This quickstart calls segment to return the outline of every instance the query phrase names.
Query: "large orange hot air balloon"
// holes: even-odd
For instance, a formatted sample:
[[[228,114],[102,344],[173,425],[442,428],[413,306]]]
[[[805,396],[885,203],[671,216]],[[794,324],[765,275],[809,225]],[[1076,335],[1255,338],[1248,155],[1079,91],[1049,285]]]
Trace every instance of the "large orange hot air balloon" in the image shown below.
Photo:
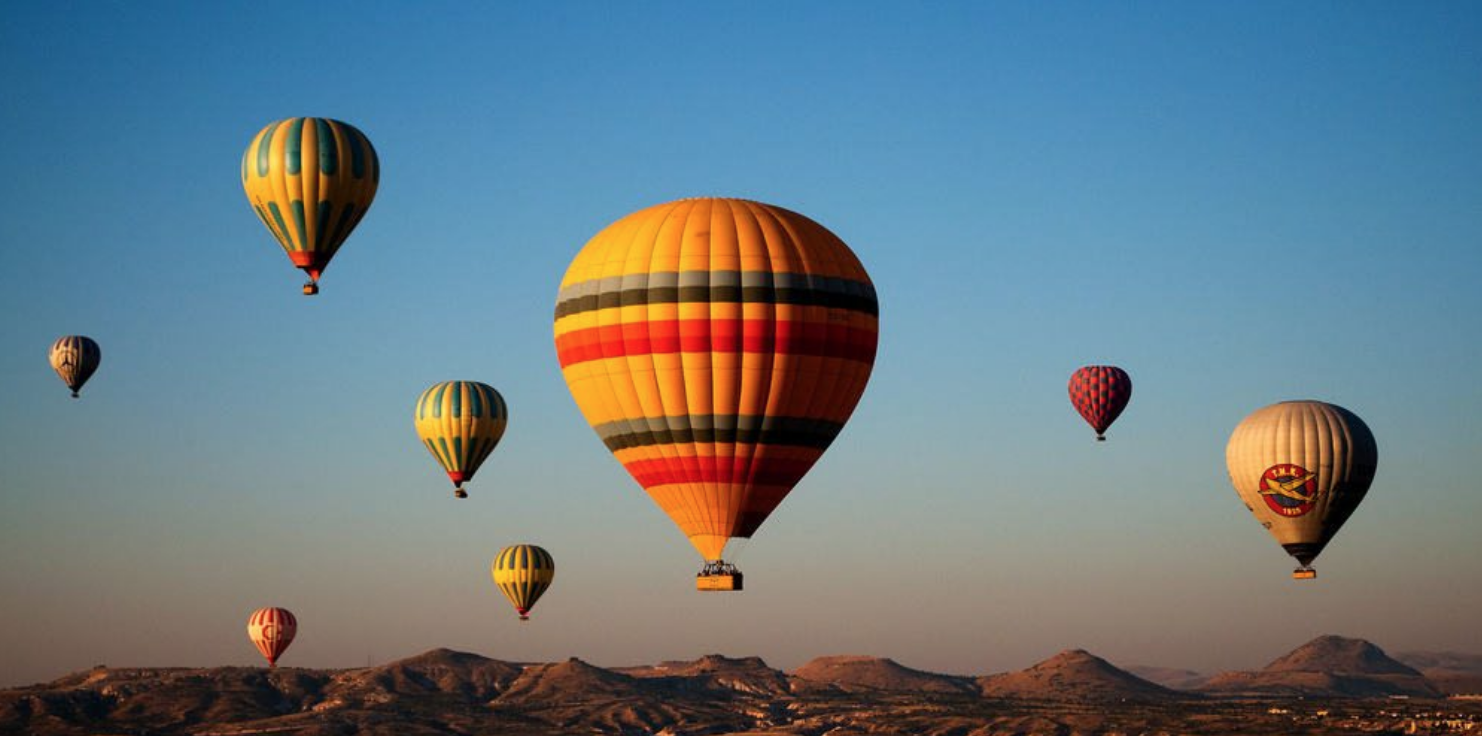
[[[292,613],[282,608],[269,607],[257,610],[250,615],[247,625],[247,633],[249,638],[267,660],[270,667],[275,667],[278,658],[292,642],[296,634],[297,626],[296,619]]]
[[[697,583],[701,589],[739,589],[740,577],[722,558],[730,539],[751,537],[838,435],[863,393],[873,365],[878,337],[878,307],[874,287],[858,258],[837,236],[807,217],[776,206],[736,199],[700,198],[661,204],[629,215],[596,234],[573,260],[562,282],[555,314],[555,344],[565,380],[586,420],[633,477],[683,531],[707,563]]]
[[[1358,416],[1341,407],[1319,401],[1288,401],[1267,406],[1252,413],[1235,428],[1227,446],[1227,466],[1233,486],[1251,513],[1301,566],[1292,575],[1300,580],[1315,577],[1311,564],[1365,497],[1377,469],[1377,443],[1369,428]]]
[[[1129,402],[1132,390],[1131,378],[1123,369],[1113,366],[1093,365],[1080,368],[1071,376],[1068,387],[1070,399],[1077,411],[1096,432],[1098,441],[1104,441],[1106,431],[1120,415]]]
[[[375,197],[380,171],[377,154],[366,136],[350,124],[325,118],[293,118],[268,124],[254,138],[243,155],[241,175],[245,192],[256,214],[288,254],[294,266],[304,271],[310,280],[303,287],[304,295],[318,294],[318,277],[365,214]]]

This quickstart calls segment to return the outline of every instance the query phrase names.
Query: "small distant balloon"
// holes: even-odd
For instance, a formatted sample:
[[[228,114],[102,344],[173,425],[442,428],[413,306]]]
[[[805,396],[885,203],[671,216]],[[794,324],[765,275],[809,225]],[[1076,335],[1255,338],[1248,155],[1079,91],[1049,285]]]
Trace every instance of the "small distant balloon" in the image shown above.
[[[269,607],[254,611],[249,617],[247,624],[247,633],[249,638],[267,660],[270,667],[275,667],[278,658],[294,640],[297,629],[296,618],[291,612],[283,608]]]
[[[474,381],[449,381],[436,384],[424,391],[417,401],[414,413],[415,429],[424,445],[447,473],[455,488],[455,497],[467,498],[463,484],[473,478],[477,470],[498,444],[507,427],[508,409],[502,396],[492,386]]]
[[[58,339],[52,346],[49,353],[50,365],[71,391],[72,398],[78,398],[80,390],[98,368],[101,360],[101,350],[97,343],[88,337],[79,335],[70,335]]]
[[[1300,580],[1316,577],[1311,565],[1368,493],[1377,467],[1377,444],[1368,426],[1357,416],[1341,406],[1311,400],[1282,402],[1256,410],[1234,429],[1226,449],[1228,471],[1232,484],[1249,511],[1301,566],[1292,575]]]
[[[242,181],[247,197],[256,214],[286,251],[294,266],[304,271],[310,280],[302,287],[305,295],[317,294],[320,275],[365,214],[376,195],[380,171],[378,157],[366,135],[347,123],[325,118],[291,118],[269,124],[253,138],[242,158]]]
[[[1098,441],[1104,441],[1106,431],[1128,405],[1132,391],[1132,383],[1129,375],[1123,370],[1115,366],[1092,365],[1080,368],[1071,376],[1068,387],[1070,400],[1078,412],[1096,432]]]
[[[521,544],[504,548],[491,563],[491,573],[495,584],[504,593],[516,610],[522,622],[529,619],[528,613],[551,584],[554,578],[555,564],[551,555],[540,546]]]

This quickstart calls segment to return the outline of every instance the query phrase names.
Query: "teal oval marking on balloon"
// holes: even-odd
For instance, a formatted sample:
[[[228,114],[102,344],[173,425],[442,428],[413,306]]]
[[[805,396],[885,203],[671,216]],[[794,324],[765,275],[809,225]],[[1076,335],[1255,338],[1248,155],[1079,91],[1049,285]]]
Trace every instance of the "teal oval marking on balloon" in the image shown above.
[[[352,176],[357,179],[363,178],[365,174],[365,167],[364,152],[362,148],[362,136],[358,130],[346,124],[347,129],[345,138],[350,150],[352,169]]]
[[[264,224],[275,237],[281,240],[282,236],[280,232],[265,210],[260,205],[253,205],[254,210]]]
[[[294,240],[298,245],[297,250],[309,250],[309,245],[307,238],[307,232],[305,218],[304,202],[301,200],[293,200],[291,203],[296,224],[298,228],[298,237]]]
[[[294,250],[292,238],[288,234],[288,229],[283,217],[281,210],[276,202],[269,202],[268,207],[274,221],[278,227],[279,238],[284,247],[290,250]]]
[[[475,383],[469,384],[470,411],[468,415],[477,419],[483,415],[483,406],[484,402],[483,387]]]
[[[278,121],[269,125],[259,140],[257,155],[257,176],[262,177],[268,176],[270,168],[270,150],[276,131],[283,121]]]
[[[316,222],[317,227],[315,249],[318,250],[325,250],[327,246],[326,240],[330,229],[329,224],[329,219],[333,204],[332,202],[326,200],[318,203]]]
[[[315,118],[319,155],[319,163],[320,173],[327,176],[333,176],[336,172],[338,160],[337,132],[331,125],[332,121]]]
[[[301,118],[294,118],[290,123],[285,148],[285,160],[286,172],[290,175],[299,175],[302,167],[302,132],[305,119]]]

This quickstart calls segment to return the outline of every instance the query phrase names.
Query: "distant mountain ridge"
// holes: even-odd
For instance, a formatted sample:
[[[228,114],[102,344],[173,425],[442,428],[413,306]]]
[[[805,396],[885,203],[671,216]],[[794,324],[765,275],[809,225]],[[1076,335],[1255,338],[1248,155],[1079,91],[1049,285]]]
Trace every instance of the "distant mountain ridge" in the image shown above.
[[[1153,714],[1223,698],[1440,697],[1440,691],[1423,674],[1363,640],[1321,636],[1254,672],[1222,673],[1194,693],[1180,692],[1139,677],[1083,650],[1067,650],[1023,670],[973,678],[915,670],[889,659],[863,656],[822,656],[786,674],[755,657],[733,658],[716,655],[639,667],[602,668],[575,658],[553,663],[519,663],[442,649],[374,667],[340,670],[284,668],[95,668],[29,687],[0,691],[0,734],[74,735],[108,733],[186,734],[291,732],[300,734],[379,733],[554,734],[558,733],[671,734],[770,733],[964,733],[1097,731],[1106,725],[1105,710],[1120,702],[1141,703]],[[1410,655],[1433,670],[1462,675],[1482,670],[1482,656],[1434,653]],[[1156,724],[1141,719],[1132,725],[1144,730]],[[1044,703],[1075,704],[1043,710]],[[889,728],[877,720],[889,712]]]
[[[1395,654],[1395,658],[1419,671],[1443,692],[1449,695],[1467,694],[1476,695],[1482,694],[1482,654],[1447,652],[1406,652]]]

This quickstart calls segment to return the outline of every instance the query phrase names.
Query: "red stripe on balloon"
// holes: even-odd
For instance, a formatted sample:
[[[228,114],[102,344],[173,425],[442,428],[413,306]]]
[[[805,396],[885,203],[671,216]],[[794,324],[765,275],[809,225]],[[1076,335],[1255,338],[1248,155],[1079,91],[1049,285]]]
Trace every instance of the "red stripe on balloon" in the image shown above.
[[[685,458],[639,460],[625,463],[625,467],[643,488],[680,483],[744,483],[754,485],[770,485],[792,487],[811,467],[818,458],[800,459],[776,459],[728,458],[712,456],[697,456]]]
[[[587,361],[639,355],[683,353],[761,353],[840,358],[869,363],[874,359],[878,338],[878,332],[822,322],[726,319],[676,319],[626,323],[581,329],[562,334],[556,338],[558,357],[563,368]]]

